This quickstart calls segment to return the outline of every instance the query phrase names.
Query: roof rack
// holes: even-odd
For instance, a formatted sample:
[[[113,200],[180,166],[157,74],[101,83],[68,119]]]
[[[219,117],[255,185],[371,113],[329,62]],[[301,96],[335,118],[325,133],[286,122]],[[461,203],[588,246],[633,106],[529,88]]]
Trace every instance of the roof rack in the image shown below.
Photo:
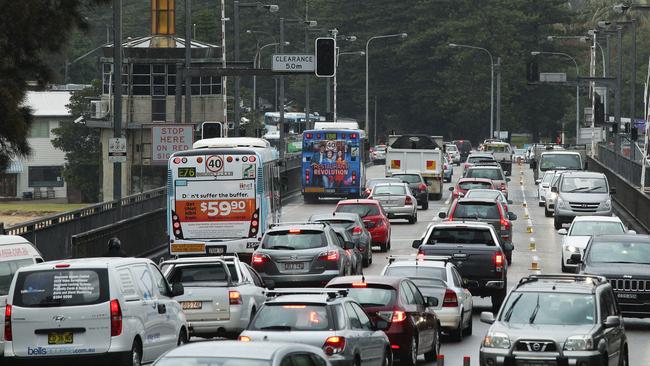
[[[430,256],[425,255],[421,256],[415,255],[391,255],[387,257],[389,265],[390,264],[396,261],[415,261],[417,266],[419,261],[436,261],[443,262],[447,263],[447,262],[451,261],[452,256],[434,256],[430,255]]]
[[[274,223],[269,226],[273,228],[276,227],[284,226],[299,225],[319,225],[325,227],[325,226],[329,226],[330,224],[326,222],[313,222],[304,221],[300,222],[286,222]]]
[[[534,274],[536,275],[531,275],[521,278],[517,286],[536,281],[545,279],[552,280],[564,280],[583,281],[585,282],[590,281],[597,285],[599,285],[608,282],[604,276],[591,275],[575,274]]]
[[[280,288],[278,289],[270,290],[266,291],[267,298],[273,298],[278,296],[289,295],[314,294],[324,294],[328,296],[328,300],[334,299],[338,297],[347,297],[349,289],[333,288]]]

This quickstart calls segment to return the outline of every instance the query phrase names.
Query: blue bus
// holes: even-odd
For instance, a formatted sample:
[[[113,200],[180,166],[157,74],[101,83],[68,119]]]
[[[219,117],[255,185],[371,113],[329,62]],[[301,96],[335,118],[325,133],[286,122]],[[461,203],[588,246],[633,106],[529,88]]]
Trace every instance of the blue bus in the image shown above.
[[[341,123],[317,122],[314,130],[307,130],[303,132],[302,156],[302,192],[305,202],[312,202],[317,201],[319,197],[339,197],[358,198],[362,188],[365,184],[366,136],[364,131],[358,128],[357,123]]]

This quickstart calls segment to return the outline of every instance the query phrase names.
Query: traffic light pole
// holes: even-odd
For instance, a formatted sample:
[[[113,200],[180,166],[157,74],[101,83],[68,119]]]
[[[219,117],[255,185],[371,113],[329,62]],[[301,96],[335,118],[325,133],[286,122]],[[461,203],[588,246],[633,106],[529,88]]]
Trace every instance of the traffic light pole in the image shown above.
[[[281,75],[279,82],[280,83],[279,90],[279,110],[280,114],[278,123],[279,133],[279,137],[278,146],[280,159],[283,160],[285,155],[285,143],[286,135],[284,127],[284,100],[285,96],[284,81],[284,76]],[[283,54],[284,48],[285,38],[284,31],[284,27],[285,19],[280,17],[280,27],[279,52]]]

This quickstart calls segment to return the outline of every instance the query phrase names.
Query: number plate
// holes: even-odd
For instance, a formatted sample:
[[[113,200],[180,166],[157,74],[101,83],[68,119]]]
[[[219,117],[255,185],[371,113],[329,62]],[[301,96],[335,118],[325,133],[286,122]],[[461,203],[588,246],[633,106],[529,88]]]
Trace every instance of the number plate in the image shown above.
[[[181,305],[183,310],[200,309],[202,308],[202,302],[200,301],[183,301],[185,302],[181,302]]]
[[[64,332],[60,333],[49,333],[48,336],[48,344],[52,345],[61,344],[72,344],[73,342],[73,333],[71,332]]]
[[[638,294],[630,293],[617,293],[616,296],[620,299],[636,299],[638,298]]]
[[[226,247],[224,246],[207,246],[206,249],[206,253],[208,254],[217,255],[221,255],[225,254],[226,250]]]
[[[551,361],[517,361],[516,365],[519,366],[557,366],[557,361],[553,361],[549,360]]]
[[[304,263],[300,262],[298,263],[285,263],[284,268],[285,266],[285,270],[303,270],[304,268]]]

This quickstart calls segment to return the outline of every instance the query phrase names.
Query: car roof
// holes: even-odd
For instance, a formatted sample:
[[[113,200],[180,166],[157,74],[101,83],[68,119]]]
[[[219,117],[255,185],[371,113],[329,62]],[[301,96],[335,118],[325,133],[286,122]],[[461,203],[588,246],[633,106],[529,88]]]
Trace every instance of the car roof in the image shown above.
[[[375,185],[375,189],[376,187],[385,186],[399,186],[403,187],[407,184],[403,182],[382,182],[384,183],[379,183]]]
[[[464,178],[460,178],[458,181],[459,185],[460,183],[469,182],[477,182],[492,183],[492,181],[491,179],[483,178],[470,178],[466,177]]]
[[[305,303],[322,305],[326,305],[332,302],[327,300],[330,299],[326,293],[320,294],[294,294],[280,295],[276,297],[266,300],[266,304],[276,304],[299,303]]]
[[[576,216],[573,220],[573,222],[590,221],[590,222],[594,221],[603,222],[613,222],[622,223],[621,219],[617,216]]]
[[[410,260],[396,260],[391,263],[390,261],[388,265],[390,267],[427,267],[442,268],[446,268],[448,263],[442,260],[438,261],[434,260],[424,260],[420,261],[414,256],[412,261]]]
[[[501,167],[498,165],[483,165],[477,164],[479,165],[475,165],[468,167],[468,170],[472,170],[489,169],[497,169],[501,170]]]
[[[493,158],[493,154],[492,153],[484,152],[479,152],[475,153],[470,153],[468,157],[488,157]]]
[[[333,219],[342,220],[350,220],[355,221],[360,220],[360,215],[356,213],[336,212],[331,213],[321,214],[313,214],[309,219],[314,221],[323,220],[335,220]]]
[[[593,237],[592,242],[626,242],[645,243],[650,244],[650,235],[634,234],[617,234],[615,235],[602,235]]]
[[[168,264],[179,264],[200,263],[218,263],[232,261],[234,260],[234,256],[223,257],[221,256],[201,256],[199,257],[181,257],[164,261],[163,263]]]
[[[164,357],[214,357],[234,359],[241,358],[264,360],[269,360],[273,359],[275,354],[285,351],[290,351],[313,350],[313,352],[320,354],[319,349],[315,347],[307,345],[295,343],[263,342],[251,342],[227,341],[217,341],[195,342],[186,344],[180,347],[174,348],[165,354]]]
[[[386,276],[372,275],[367,276],[359,275],[350,276],[336,277],[329,282],[328,286],[333,285],[348,284],[366,282],[364,283],[372,284],[387,285],[396,288],[403,281],[403,277]]]
[[[379,205],[379,203],[377,200],[369,199],[346,199],[348,200],[343,200],[339,201],[337,205],[357,204],[368,204]]]
[[[464,196],[466,197],[471,193],[488,193],[486,192],[492,193],[503,196],[503,192],[497,189],[490,189],[482,188],[478,188],[476,189],[472,189],[468,190],[468,193]]]
[[[28,240],[20,236],[12,235],[0,235],[0,246],[4,245],[25,244],[23,243],[30,244],[31,244]]]
[[[125,257],[94,257],[90,258],[67,259],[50,261],[22,267],[18,270],[24,271],[28,271],[48,269],[52,269],[58,264],[69,264],[71,268],[103,268],[114,267],[136,263],[154,263],[149,259],[145,258]]]
[[[579,282],[567,280],[548,280],[544,279],[533,283],[526,283],[516,288],[515,291],[528,292],[555,292],[572,293],[591,294],[593,291],[594,287],[591,283],[589,285],[584,282]]]
[[[459,203],[483,203],[498,204],[498,202],[496,199],[484,198],[460,197],[457,201]]]
[[[574,176],[581,177],[606,177],[604,173],[595,172],[583,171],[577,171],[573,170],[575,171],[568,171],[564,172],[564,175]]]
[[[267,232],[280,231],[284,231],[293,229],[308,230],[318,230],[323,231],[328,224],[314,223],[279,223],[270,228]]]
[[[485,222],[473,221],[446,221],[442,222],[436,222],[430,226],[434,228],[441,227],[456,227],[460,226],[465,227],[469,227],[488,228],[486,229],[492,228],[492,225]]]

